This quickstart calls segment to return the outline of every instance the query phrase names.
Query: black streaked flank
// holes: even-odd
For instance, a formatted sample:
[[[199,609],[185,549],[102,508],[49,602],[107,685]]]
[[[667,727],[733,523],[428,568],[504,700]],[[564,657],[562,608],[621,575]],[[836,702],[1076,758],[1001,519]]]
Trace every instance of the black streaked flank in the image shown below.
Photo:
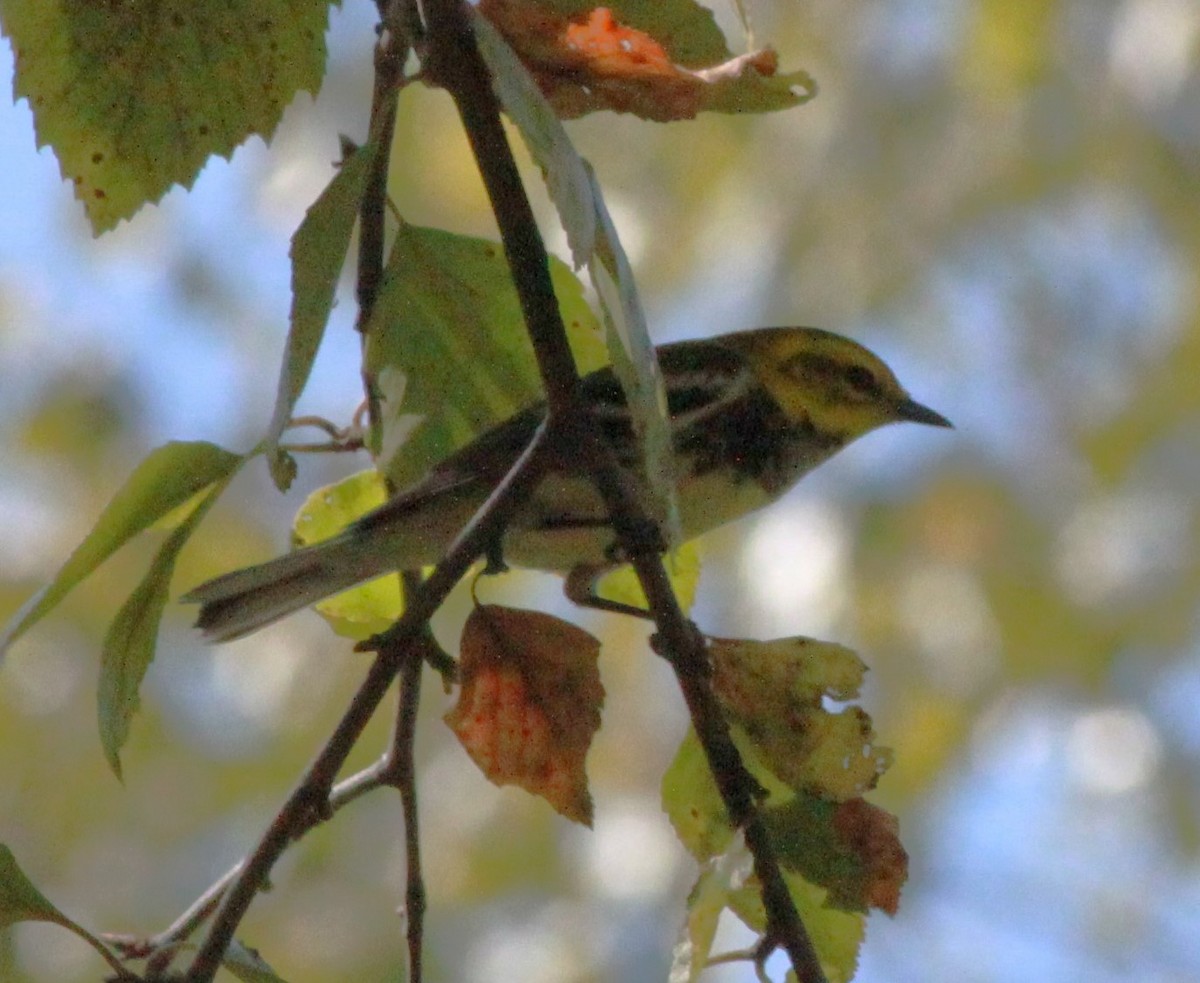
[[[675,451],[693,462],[690,470],[700,476],[731,465],[737,481],[754,480],[770,493],[782,490],[794,481],[798,470],[806,469],[838,450],[845,442],[843,435],[817,430],[807,418],[799,421],[791,420],[765,390],[755,388],[729,404],[719,413],[707,416],[676,432]]]

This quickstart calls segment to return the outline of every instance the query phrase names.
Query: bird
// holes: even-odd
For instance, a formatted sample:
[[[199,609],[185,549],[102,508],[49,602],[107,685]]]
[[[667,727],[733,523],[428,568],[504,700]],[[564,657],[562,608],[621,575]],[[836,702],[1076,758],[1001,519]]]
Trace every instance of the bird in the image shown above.
[[[947,418],[913,399],[881,358],[853,340],[822,329],[807,327],[764,327],[660,345],[656,350],[666,395],[681,533],[685,541],[772,504],[807,474],[856,439],[888,423],[905,422],[952,428]],[[524,408],[433,466],[425,476],[329,539],[212,579],[189,592],[182,600],[200,605],[196,624],[208,641],[223,642],[239,638],[336,593],[389,572],[434,565],[530,442],[547,414],[544,402]],[[503,561],[522,567],[566,574],[568,596],[583,601],[580,583],[594,582],[594,573],[620,564],[619,546],[605,505],[587,473],[557,457],[507,524],[500,546]],[[641,495],[650,493],[640,466],[642,456],[623,388],[610,366],[580,379],[580,400],[621,467],[632,472]]]

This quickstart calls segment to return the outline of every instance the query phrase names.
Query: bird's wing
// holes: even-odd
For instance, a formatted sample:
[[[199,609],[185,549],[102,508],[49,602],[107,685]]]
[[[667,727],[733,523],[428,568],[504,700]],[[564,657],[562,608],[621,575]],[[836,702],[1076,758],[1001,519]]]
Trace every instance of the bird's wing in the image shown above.
[[[493,487],[507,473],[530,442],[545,416],[545,405],[540,403],[523,410],[444,459],[421,481],[402,491],[355,524],[361,531],[380,523],[391,523],[445,495],[459,495]],[[676,434],[706,420],[746,394],[755,383],[750,367],[739,352],[715,340],[669,344],[658,348],[658,357],[666,385],[669,416]],[[611,367],[588,374],[581,382],[583,400],[623,464],[634,467],[640,459],[624,391]]]
[[[531,440],[544,415],[544,407],[538,405],[521,412],[483,434],[436,465],[423,479],[399,492],[382,505],[363,516],[353,524],[357,531],[365,532],[378,525],[390,525],[446,496],[468,495],[481,489],[490,489],[508,472]]]
[[[750,366],[739,352],[715,340],[667,344],[658,348],[658,359],[665,383],[669,418],[676,434],[707,419],[750,391],[755,382]],[[589,374],[582,382],[584,399],[611,445],[616,449],[624,464],[635,464],[638,457],[633,439],[633,428],[624,391],[611,367]]]

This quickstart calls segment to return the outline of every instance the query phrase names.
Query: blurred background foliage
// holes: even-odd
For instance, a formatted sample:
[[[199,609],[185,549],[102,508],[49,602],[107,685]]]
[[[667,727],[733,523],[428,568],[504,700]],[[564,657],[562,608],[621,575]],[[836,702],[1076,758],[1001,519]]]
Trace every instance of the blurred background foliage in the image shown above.
[[[1200,7],[1190,0],[759,0],[750,4],[758,38],[819,79],[821,96],[802,110],[761,118],[710,117],[666,127],[604,113],[568,126],[603,183],[659,341],[769,323],[812,323],[850,334],[884,354],[916,396],[954,419],[958,431],[886,430],[843,454],[770,512],[711,536],[695,617],[713,634],[809,634],[856,646],[872,669],[865,703],[897,760],[874,799],[898,813],[914,867],[898,918],[872,918],[858,978],[866,983],[937,980],[1200,981],[1200,637],[1197,532],[1200,479]],[[288,304],[287,239],[338,157],[337,131],[362,139],[368,109],[372,4],[350,3],[332,18],[330,76],[315,106],[301,98],[269,149],[256,140],[100,241],[92,241],[49,152],[35,153],[28,106],[0,108],[0,618],[52,574],[141,455],[165,438],[209,439],[244,450],[268,422]],[[187,610],[172,610],[117,784],[96,741],[94,681],[102,631],[152,555],[149,540],[121,552],[0,665],[0,836],[51,900],[94,930],[156,932],[250,845],[341,710],[365,665],[308,613],[238,644],[206,650],[189,631]],[[432,980],[662,981],[693,873],[659,809],[657,782],[686,726],[679,699],[637,625],[584,616],[604,636],[605,722],[589,762],[598,813],[594,832],[573,827],[518,790],[496,790],[478,775],[438,719],[449,703],[430,681],[420,738]],[[240,933],[289,980],[402,980],[400,804],[382,792],[352,807],[289,853]],[[495,232],[448,98],[417,87],[403,94],[392,181],[397,205],[409,220],[481,235]],[[279,499],[261,468],[241,478],[182,558],[178,588],[285,547],[290,515],[307,491],[366,463],[325,457],[305,460],[294,492]],[[0,934],[0,977],[14,982],[96,980],[101,966],[81,942],[48,925]],[[346,421],[360,398],[348,290],[302,409]],[[481,586],[485,598],[566,610],[553,579],[520,573]],[[353,763],[363,765],[385,744],[389,721],[380,718]],[[437,625],[452,643],[468,602],[459,596]],[[539,189],[549,242],[565,252]],[[712,980],[750,980],[750,971],[723,967]]]

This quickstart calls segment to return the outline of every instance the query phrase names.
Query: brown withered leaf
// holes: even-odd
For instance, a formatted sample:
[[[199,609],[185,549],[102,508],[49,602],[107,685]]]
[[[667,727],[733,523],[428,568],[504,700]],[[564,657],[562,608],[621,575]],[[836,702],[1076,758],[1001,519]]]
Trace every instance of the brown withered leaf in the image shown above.
[[[777,56],[769,47],[696,70],[674,63],[661,43],[648,33],[622,24],[608,7],[599,7],[568,17],[530,0],[481,0],[479,11],[494,24],[521,59],[560,118],[574,118],[599,109],[633,113],[642,118],[662,122],[691,119],[704,110],[727,112],[774,110],[800,104],[815,95],[815,83],[803,72],[777,76]]]
[[[599,641],[574,625],[544,613],[489,605],[477,607],[468,619],[462,635],[460,669],[461,688],[457,705],[444,718],[487,779],[498,785],[514,784],[544,798],[565,817],[590,826],[594,813],[583,762],[599,724],[604,695],[597,667]]]

